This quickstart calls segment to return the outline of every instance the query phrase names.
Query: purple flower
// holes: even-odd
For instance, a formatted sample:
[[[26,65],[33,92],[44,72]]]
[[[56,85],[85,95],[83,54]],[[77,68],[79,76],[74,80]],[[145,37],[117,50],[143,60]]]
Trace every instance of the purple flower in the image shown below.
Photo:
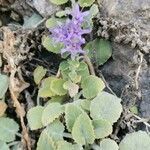
[[[52,34],[51,35],[54,41],[58,42],[63,43],[64,47],[61,51],[61,55],[62,54],[66,52],[70,54],[71,54],[71,58],[74,59],[77,54],[84,53],[84,51],[82,49],[82,45],[85,44],[85,40],[82,36],[84,35],[82,34],[86,34],[90,32],[90,30],[81,28],[84,21],[84,17],[88,15],[88,12],[81,12],[78,4],[75,4],[71,14],[72,15],[72,19],[68,19],[65,24],[58,25],[57,27],[50,30]]]

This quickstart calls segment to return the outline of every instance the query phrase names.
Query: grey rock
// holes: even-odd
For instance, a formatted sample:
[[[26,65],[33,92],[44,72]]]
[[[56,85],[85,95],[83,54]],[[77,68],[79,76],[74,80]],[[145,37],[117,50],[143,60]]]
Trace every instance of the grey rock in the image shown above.
[[[36,9],[39,13],[41,15],[44,17],[47,17],[53,14],[59,10],[60,8],[60,7],[51,3],[50,0],[27,0],[28,5],[29,4]]]

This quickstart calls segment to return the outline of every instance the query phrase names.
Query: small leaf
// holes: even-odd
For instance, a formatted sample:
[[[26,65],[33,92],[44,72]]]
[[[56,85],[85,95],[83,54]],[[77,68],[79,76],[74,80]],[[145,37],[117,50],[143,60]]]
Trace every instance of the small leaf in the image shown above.
[[[63,48],[63,44],[54,42],[52,38],[48,37],[43,37],[42,42],[43,46],[49,51],[57,54],[60,53],[62,48]]]
[[[77,74],[81,76],[83,78],[87,78],[85,77],[90,75],[88,67],[86,63],[82,62],[80,62],[80,64],[77,70]]]
[[[55,120],[55,121],[48,125],[45,130],[46,130],[47,133],[54,141],[63,140],[63,135],[64,129],[65,129],[63,124],[58,120]]]
[[[0,142],[0,150],[10,150],[9,147],[5,142],[1,141]]]
[[[51,103],[56,102],[62,104],[63,102],[66,98],[66,96],[54,96],[53,98],[52,96],[49,102]]]
[[[42,85],[39,90],[39,94],[38,92],[39,97],[43,97],[43,98],[55,96],[56,95],[51,89],[51,85],[52,81],[56,79],[55,77],[49,77],[47,78],[42,81]]]
[[[72,129],[72,128],[75,122],[78,117],[82,112],[81,108],[73,104],[67,104],[65,108],[65,116],[66,124],[68,131],[70,131],[71,133]]]
[[[4,114],[7,108],[7,106],[5,102],[1,101],[0,102],[0,116],[1,118]]]
[[[70,81],[66,81],[63,86],[64,88],[68,90],[70,97],[74,97],[78,92],[79,90],[79,86],[76,84]]]
[[[66,19],[52,17],[48,19],[47,19],[46,23],[46,27],[49,29],[53,29],[54,28],[60,24],[61,24],[66,21],[64,20]]]
[[[138,108],[135,106],[134,106],[130,108],[130,111],[135,114],[137,115],[138,113]]]
[[[116,142],[115,141],[108,138],[107,139],[103,139],[100,143],[100,150],[119,150],[119,148]],[[130,149],[131,148],[127,149],[130,150]],[[142,149],[141,148],[141,150],[142,150]]]
[[[98,5],[94,4],[90,7],[90,18],[91,18],[95,17],[98,13],[99,12]]]
[[[136,150],[149,150],[150,148],[150,137],[146,132],[142,131],[138,131],[138,132],[131,133],[126,135],[122,141],[120,142],[119,146],[119,150],[131,150],[129,149]]]
[[[81,113],[83,114],[80,114],[78,118],[76,120],[72,129],[72,134],[73,138],[77,144],[83,145],[88,144],[93,144],[93,143],[95,139],[94,130],[92,124],[92,122],[88,115],[85,113]]]
[[[43,66],[38,66],[34,71],[33,76],[34,74],[34,80],[36,84],[39,84],[42,79],[45,75],[47,70],[42,67]]]
[[[6,142],[10,142],[15,140],[15,136],[19,129],[19,127],[17,123],[12,119],[8,118],[2,118],[4,117],[0,118],[0,140]]]
[[[105,120],[99,119],[101,120],[93,120],[93,124],[96,137],[96,139],[104,138],[111,134],[112,132],[112,127],[111,123]]]
[[[105,87],[105,85],[103,81],[99,78],[95,76],[91,75],[87,77],[83,80],[82,81],[81,86],[83,90],[83,96],[88,99],[91,99],[97,96],[98,93],[102,91]]]
[[[0,74],[0,98],[1,100],[4,96],[8,88],[9,84],[9,78],[5,75]]]
[[[94,2],[96,0],[78,0],[79,5],[82,7],[87,7],[91,6]]]
[[[43,127],[42,120],[41,122],[42,117],[42,113],[44,109],[45,108],[41,106],[37,106],[32,108],[28,111],[27,116],[27,117],[30,129],[32,130],[36,130]]]
[[[84,99],[86,100],[82,100],[80,106],[81,104],[82,109],[87,110],[85,111],[90,111],[90,109],[91,101]]]
[[[57,95],[61,96],[67,94],[67,90],[63,88],[63,84],[65,83],[65,80],[56,78],[56,79],[51,82],[51,88],[52,92],[53,92]]]
[[[72,144],[65,141],[60,141],[59,143],[58,141],[58,145],[57,143],[58,147],[57,150],[83,150],[82,146],[80,146],[76,144]]]
[[[98,94],[98,96],[93,99],[91,103],[90,112],[92,118],[96,120],[99,119],[103,119],[108,121],[113,124],[115,122],[118,120],[121,114],[122,110],[122,105],[120,104],[121,100],[121,99],[113,95],[106,92],[102,92]]]
[[[57,17],[62,18],[60,17],[65,17],[71,13],[71,10],[67,8],[68,9],[66,9],[62,11],[58,11],[56,14]]]
[[[60,5],[64,4],[68,2],[68,0],[50,0],[51,2],[57,5]]]
[[[112,53],[112,49],[109,41],[102,39],[96,39],[92,41],[87,44],[84,48],[84,49],[89,51],[89,57],[95,61],[97,62],[95,63],[99,66],[100,65],[102,65],[111,57]]]
[[[47,134],[47,130],[43,130],[37,143],[37,149],[35,150],[56,150],[56,148],[54,144],[55,144],[51,137]]]
[[[42,118],[42,122],[44,126],[46,126],[51,123],[57,118],[64,112],[63,106],[62,106],[58,103],[49,103],[45,108],[43,111]]]

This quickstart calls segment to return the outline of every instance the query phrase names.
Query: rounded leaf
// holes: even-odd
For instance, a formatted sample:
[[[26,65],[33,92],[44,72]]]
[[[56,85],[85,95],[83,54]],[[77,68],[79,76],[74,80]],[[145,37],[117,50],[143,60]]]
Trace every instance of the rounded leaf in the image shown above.
[[[5,142],[1,141],[0,142],[0,150],[10,150],[9,147]]]
[[[100,143],[100,150],[119,150],[119,148],[116,142],[115,141],[108,138],[107,139],[103,139]],[[128,150],[130,150],[129,148]],[[141,148],[141,150],[142,150],[142,149]]]
[[[79,5],[82,7],[87,7],[91,6],[94,2],[96,0],[78,0]]]
[[[34,74],[34,80],[36,84],[39,84],[42,79],[45,75],[47,70],[42,67],[43,66],[38,66],[34,71],[33,76]]]
[[[100,119],[98,120],[93,120],[92,122],[94,127],[94,131],[95,133],[96,139],[104,138],[111,134],[112,132],[112,127],[111,123],[105,120]]]
[[[93,144],[93,143],[95,139],[94,131],[91,119],[89,117],[86,113],[81,113],[83,114],[80,114],[78,118],[76,120],[72,129],[72,134],[73,138],[77,144],[83,145],[88,144]]]
[[[80,107],[73,104],[67,104],[65,108],[65,117],[67,129],[71,132],[72,130],[72,128],[75,122],[79,115],[83,112]]]
[[[43,127],[42,120],[42,114],[44,109],[45,108],[41,106],[37,106],[32,108],[28,111],[27,116],[27,117],[30,129],[32,130],[36,130]]]
[[[63,106],[58,103],[49,103],[45,108],[43,111],[42,118],[42,122],[44,126],[46,126],[51,123],[57,118],[64,112]]]
[[[67,90],[63,88],[63,86],[65,82],[65,80],[56,78],[57,79],[54,79],[51,83],[51,88],[52,92],[53,92],[57,95],[61,96],[67,94]]]
[[[68,2],[68,0],[50,0],[53,4],[60,5],[64,4]]]
[[[82,80],[81,86],[83,90],[83,96],[88,99],[91,99],[97,96],[98,93],[102,91],[105,87],[105,85],[103,81],[99,78],[95,76],[91,75]]]
[[[121,102],[120,104],[121,99],[113,95],[106,92],[100,92],[97,97],[94,98],[91,103],[90,112],[91,117],[96,120],[99,119],[103,119],[108,121],[113,124],[115,122],[119,119],[120,116],[122,111],[122,107]]]
[[[131,150],[129,149],[136,150],[149,150],[150,148],[150,137],[146,132],[142,131],[137,131],[139,132],[136,132],[129,134],[126,135],[119,145],[119,150]]]
[[[10,142],[15,140],[16,133],[18,132],[19,128],[18,124],[12,119],[8,118],[0,118],[0,140],[6,142]]]
[[[51,137],[48,135],[46,130],[43,130],[41,134],[37,143],[37,149],[35,150],[56,150],[55,144]]]

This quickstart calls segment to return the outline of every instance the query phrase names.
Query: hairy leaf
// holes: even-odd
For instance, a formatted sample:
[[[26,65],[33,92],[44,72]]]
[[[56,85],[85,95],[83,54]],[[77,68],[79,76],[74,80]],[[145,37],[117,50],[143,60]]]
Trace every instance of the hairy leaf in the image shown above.
[[[8,88],[9,84],[9,78],[5,75],[0,74],[0,98],[1,100],[4,96]]]
[[[115,141],[108,138],[107,139],[103,139],[100,143],[100,150],[119,150],[119,148],[116,142]],[[130,150],[130,149],[131,148],[127,149]],[[141,148],[141,150],[142,150],[142,149]]]
[[[9,147],[5,142],[1,141],[0,142],[0,150],[10,150]]]
[[[87,7],[91,6],[94,2],[96,0],[78,0],[79,5],[82,7]]]
[[[43,98],[47,97],[51,97],[56,95],[51,89],[51,84],[54,79],[55,81],[55,77],[49,77],[47,78],[42,81],[42,85],[39,90],[39,97],[45,97]]]
[[[68,0],[50,0],[51,2],[57,5],[60,5],[64,4],[68,2]]]
[[[98,120],[93,120],[93,122],[92,122],[94,127],[94,131],[95,133],[96,139],[104,138],[111,134],[112,132],[112,127],[111,123],[105,120],[100,119]]]
[[[34,71],[33,76],[34,74],[34,80],[36,84],[39,84],[42,79],[45,75],[47,70],[42,67],[43,66],[38,66]]]
[[[98,93],[102,91],[105,87],[105,85],[103,81],[99,78],[95,76],[91,75],[87,77],[83,80],[82,81],[81,86],[83,90],[83,96],[88,99],[91,99],[97,96]]]
[[[129,149],[136,150],[149,150],[150,148],[150,137],[146,132],[142,131],[137,131],[139,132],[136,132],[129,134],[126,135],[119,145],[119,150],[131,150]]]
[[[56,79],[51,82],[51,88],[52,92],[53,92],[57,95],[61,96],[67,94],[67,90],[63,88],[63,84],[65,83],[65,80],[56,78]]]
[[[43,111],[42,118],[42,122],[44,126],[46,126],[51,123],[57,118],[64,112],[63,106],[62,106],[58,103],[49,103],[45,108]]]
[[[82,146],[80,146],[76,144],[72,144],[65,141],[60,141],[59,143],[58,141],[58,146],[57,150],[83,150]]]
[[[87,44],[84,48],[84,49],[89,51],[89,57],[95,61],[96,61],[97,66],[98,65],[102,65],[111,57],[112,53],[112,49],[110,44],[109,41],[102,39],[96,39],[92,41]]]
[[[65,129],[63,124],[58,120],[55,120],[55,121],[48,125],[45,130],[46,130],[47,133],[54,141],[63,140],[63,135],[64,129]]]
[[[77,144],[83,145],[88,144],[93,144],[93,143],[95,139],[94,131],[91,119],[89,117],[86,113],[81,113],[83,114],[80,114],[78,118],[76,120],[72,129],[72,134],[73,138]]]
[[[45,108],[41,106],[37,106],[32,108],[28,111],[27,116],[27,117],[30,129],[32,130],[36,130],[43,127],[42,120],[42,114],[44,109]]]
[[[12,119],[8,118],[2,118],[4,117],[0,118],[0,140],[6,142],[10,142],[15,140],[16,133],[18,132],[19,128],[18,124]]]
[[[75,122],[78,117],[82,112],[81,108],[80,107],[73,104],[67,104],[65,108],[65,117],[67,129],[71,132],[72,130],[72,128]]]
[[[35,150],[56,150],[56,148],[54,144],[54,142],[51,137],[47,134],[47,130],[43,130],[41,134],[37,143],[37,149]]]
[[[53,38],[47,37],[43,37],[42,42],[43,46],[49,51],[57,54],[60,53],[62,48],[63,48],[63,44],[54,42],[52,39]]]
[[[117,97],[113,95],[106,92],[100,92],[97,97],[95,97],[91,103],[90,112],[92,118],[96,120],[97,119],[103,119],[108,121],[113,124],[115,122],[118,120],[121,114],[122,110],[122,104],[121,106],[120,101],[122,100]]]

